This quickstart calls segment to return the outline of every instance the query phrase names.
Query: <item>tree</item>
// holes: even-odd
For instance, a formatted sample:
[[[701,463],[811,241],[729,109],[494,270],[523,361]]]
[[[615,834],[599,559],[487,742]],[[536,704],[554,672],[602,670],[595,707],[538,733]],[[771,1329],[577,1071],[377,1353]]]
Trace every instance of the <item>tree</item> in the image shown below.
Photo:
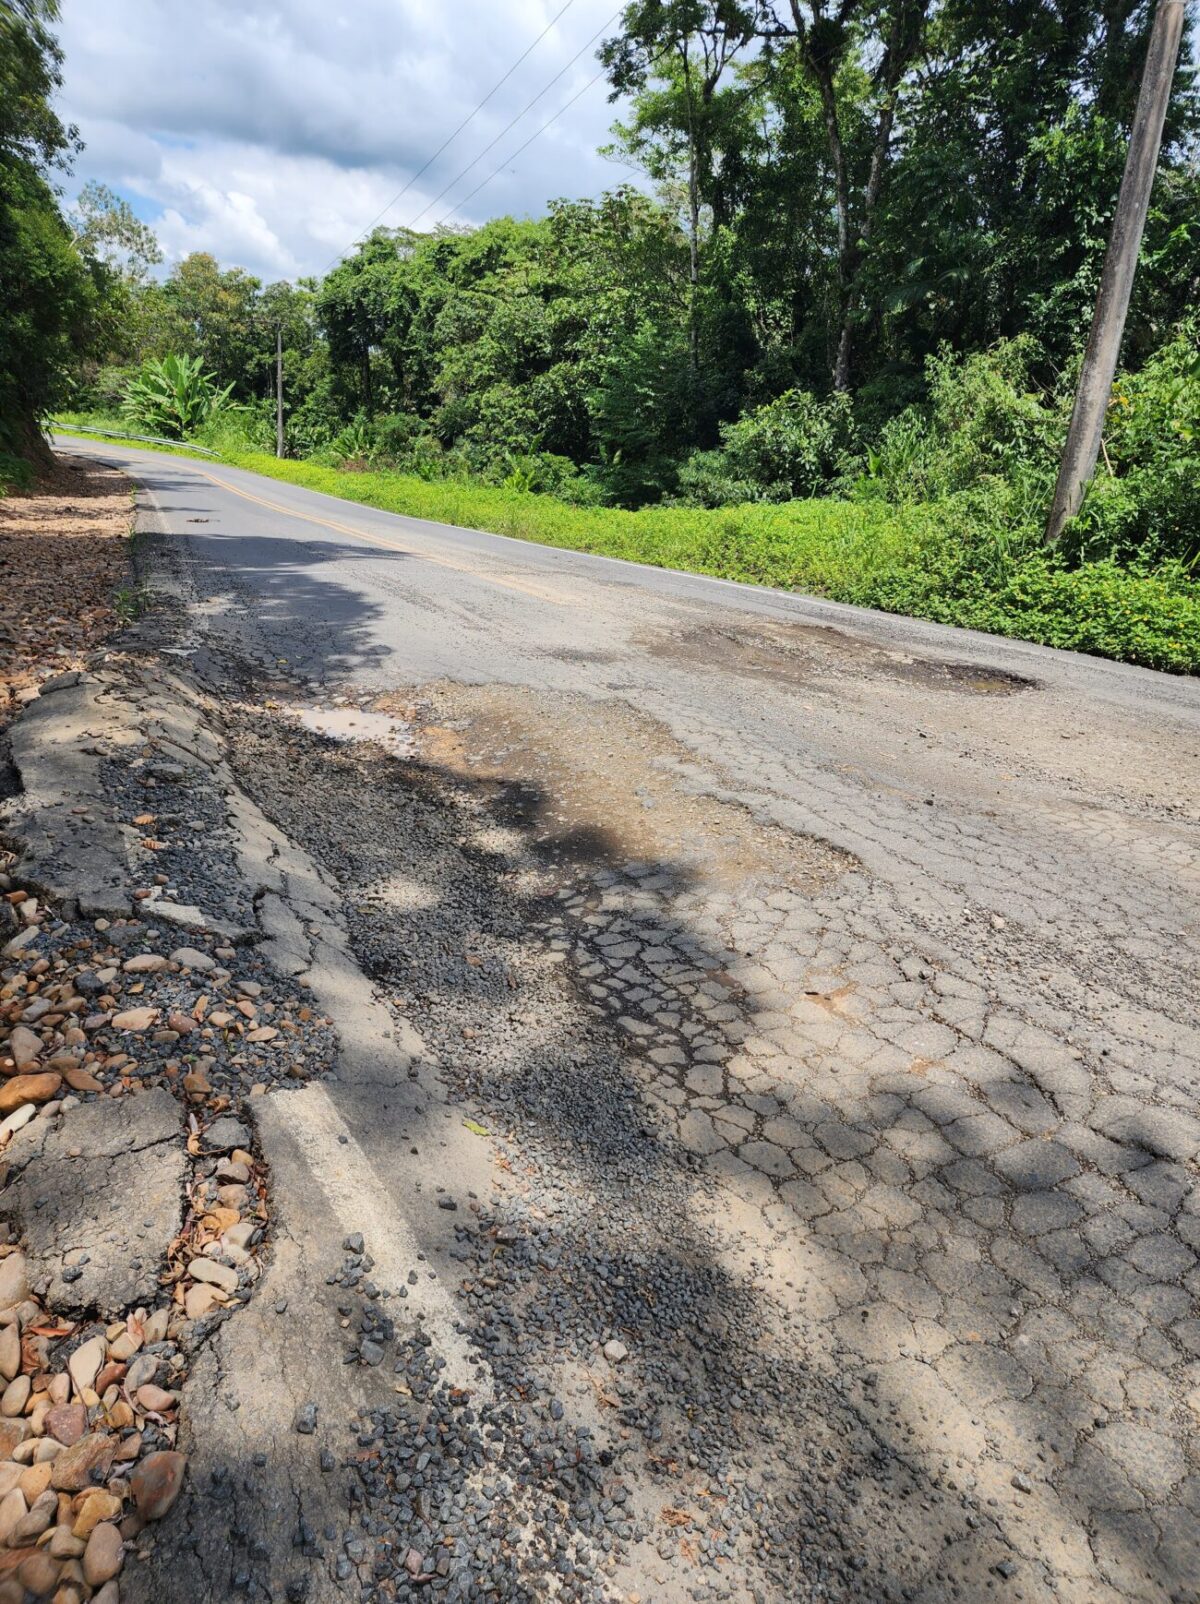
[[[53,0],[0,0],[0,451],[41,457],[46,452],[38,422],[65,392],[73,360],[84,350],[93,326],[97,288],[60,213],[47,175],[68,162],[78,142],[74,130],[63,126],[49,100],[61,81],[61,55],[50,28],[58,13]]]
[[[728,191],[721,181],[720,128],[725,108],[717,93],[723,77],[755,34],[755,9],[741,0],[635,0],[622,14],[622,33],[606,43],[600,52],[615,95],[639,92],[633,125],[617,130],[626,151],[640,156],[651,175],[664,184],[682,153],[685,176],[689,274],[688,335],[693,374],[699,370],[700,340],[699,316],[701,206],[709,204],[717,227],[728,219]],[[654,80],[654,93],[647,94],[647,84]]]
[[[237,397],[253,395],[256,381],[260,338],[257,300],[261,286],[260,281],[240,268],[222,270],[211,253],[193,252],[174,267],[163,287],[163,297],[176,334],[176,347],[181,353],[199,358],[205,369],[215,372],[221,385],[232,384]]]
[[[924,45],[931,0],[821,0],[764,0],[760,16],[761,34],[772,50],[789,42],[802,69],[816,89],[820,103],[833,182],[837,226],[838,324],[832,372],[833,388],[842,392],[850,388],[853,329],[859,306],[859,275],[871,238],[892,155],[898,107],[907,76]],[[851,102],[861,128],[856,140],[846,127],[849,108],[842,80],[856,74],[865,87]]]
[[[163,253],[152,230],[137,217],[129,203],[105,185],[90,180],[79,193],[72,222],[76,243],[84,255],[102,264],[113,273],[131,284],[143,284],[151,267],[162,263]]]

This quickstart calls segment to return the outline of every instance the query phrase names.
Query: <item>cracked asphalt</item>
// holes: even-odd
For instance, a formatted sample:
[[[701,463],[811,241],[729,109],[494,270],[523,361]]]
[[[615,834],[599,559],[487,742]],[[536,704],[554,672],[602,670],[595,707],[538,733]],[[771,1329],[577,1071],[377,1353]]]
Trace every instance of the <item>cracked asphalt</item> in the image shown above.
[[[440,1175],[427,1132],[489,1144],[471,1213],[415,1205],[416,1231],[498,1393],[487,1427],[497,1479],[476,1530],[461,1462],[476,1451],[427,1373],[429,1353],[399,1352],[394,1373],[440,1419],[445,1497],[416,1498],[404,1454],[414,1421],[376,1402],[358,1431],[365,1469],[338,1582],[365,1599],[447,1597],[789,1600],[796,1598],[1195,1600],[1200,1597],[1200,1132],[1197,1003],[1200,686],[1102,661],[393,517],[229,469],[71,441],[139,478],[146,573],[183,605],[173,647],[228,708],[229,760],[243,788],[340,890],[352,950],[397,1029],[417,1032],[421,1103],[350,1097],[341,1111],[385,1187],[434,1193]],[[493,1593],[466,1575],[477,1547],[493,1557]],[[621,1482],[618,1497],[580,1443],[595,1438]],[[440,1540],[446,1567],[421,1568]]]

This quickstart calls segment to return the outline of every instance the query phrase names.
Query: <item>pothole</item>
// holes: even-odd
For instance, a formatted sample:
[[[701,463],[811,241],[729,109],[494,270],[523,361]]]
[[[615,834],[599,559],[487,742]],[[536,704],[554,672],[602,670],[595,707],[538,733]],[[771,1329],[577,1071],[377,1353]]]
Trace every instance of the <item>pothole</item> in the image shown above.
[[[693,669],[719,669],[813,689],[826,677],[886,677],[900,682],[973,695],[1003,696],[1038,688],[1037,681],[987,665],[945,660],[886,648],[831,626],[757,621],[752,628],[706,627],[651,633],[642,642],[655,657],[672,660]]]
[[[340,743],[368,741],[378,744],[392,756],[407,757],[415,755],[416,745],[411,724],[405,720],[388,714],[352,706],[338,707],[314,707],[284,707],[279,710],[284,716],[295,719],[304,729]]]
[[[782,884],[811,890],[829,884],[854,864],[852,859],[824,841],[759,820],[741,804],[712,794],[712,776],[663,726],[624,704],[536,692],[524,687],[440,685],[413,695],[399,693],[378,699],[373,706],[411,722],[419,755],[430,767],[490,798],[495,819],[518,829],[543,860],[571,868],[624,868],[633,863],[667,866],[674,877],[731,885],[767,875]]]

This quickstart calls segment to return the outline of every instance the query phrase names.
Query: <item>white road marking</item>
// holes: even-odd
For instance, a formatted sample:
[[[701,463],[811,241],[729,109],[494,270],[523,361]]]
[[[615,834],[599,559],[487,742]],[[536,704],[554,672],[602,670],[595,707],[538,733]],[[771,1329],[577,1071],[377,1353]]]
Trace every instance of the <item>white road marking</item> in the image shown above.
[[[375,1264],[373,1278],[393,1292],[407,1285],[408,1272],[417,1264],[421,1247],[395,1197],[383,1183],[322,1085],[313,1082],[302,1090],[268,1101],[282,1131],[297,1145],[343,1234],[362,1231]],[[423,1326],[434,1342],[434,1351],[446,1361],[444,1376],[449,1384],[489,1398],[492,1390],[485,1364],[454,1327],[458,1316],[453,1299],[441,1282],[424,1277],[408,1288],[406,1305],[392,1305],[393,1315],[402,1311],[423,1316]]]

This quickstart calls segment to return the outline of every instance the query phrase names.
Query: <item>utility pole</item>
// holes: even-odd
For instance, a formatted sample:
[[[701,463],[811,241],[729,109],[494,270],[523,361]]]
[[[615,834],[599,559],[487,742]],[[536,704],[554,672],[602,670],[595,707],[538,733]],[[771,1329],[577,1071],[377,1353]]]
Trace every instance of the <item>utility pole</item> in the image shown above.
[[[282,324],[277,324],[276,353],[276,458],[283,458],[284,454],[283,389]]]
[[[1096,466],[1119,354],[1184,23],[1184,0],[1158,0],[1125,167],[1088,342],[1046,532],[1047,544],[1056,545],[1066,523],[1077,513]]]

